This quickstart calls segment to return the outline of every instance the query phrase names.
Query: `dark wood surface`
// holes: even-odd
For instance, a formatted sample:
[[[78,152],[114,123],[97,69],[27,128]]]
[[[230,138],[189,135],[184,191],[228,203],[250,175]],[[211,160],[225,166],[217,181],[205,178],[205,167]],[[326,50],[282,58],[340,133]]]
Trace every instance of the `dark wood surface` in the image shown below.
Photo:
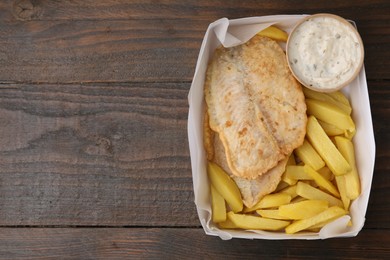
[[[329,256],[342,259],[390,259],[390,126],[389,122],[390,104],[390,4],[388,0],[360,1],[216,1],[122,1],[118,0],[92,1],[7,0],[0,2],[0,258],[7,259],[58,258],[101,259],[130,257],[171,259],[196,258],[315,258]],[[197,217],[193,192],[187,134],[188,93],[201,43],[208,24],[221,17],[236,18],[265,15],[315,13],[320,12],[334,13],[355,21],[364,42],[366,54],[365,63],[377,149],[373,184],[364,228],[358,237],[320,241],[275,241],[235,239],[228,241],[205,235]]]

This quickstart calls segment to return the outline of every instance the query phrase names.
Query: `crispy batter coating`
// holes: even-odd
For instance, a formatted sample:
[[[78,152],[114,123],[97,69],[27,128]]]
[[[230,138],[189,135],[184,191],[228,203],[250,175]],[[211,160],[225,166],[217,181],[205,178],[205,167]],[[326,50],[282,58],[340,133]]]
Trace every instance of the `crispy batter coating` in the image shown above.
[[[218,134],[224,148],[226,160],[229,168],[233,175],[248,179],[254,179],[267,172],[288,156],[295,148],[302,144],[306,131],[306,107],[303,93],[300,85],[294,78],[288,68],[284,52],[276,42],[266,37],[256,36],[244,44],[230,48],[221,48],[217,49],[207,71],[205,86],[205,97],[208,109],[210,128]]]

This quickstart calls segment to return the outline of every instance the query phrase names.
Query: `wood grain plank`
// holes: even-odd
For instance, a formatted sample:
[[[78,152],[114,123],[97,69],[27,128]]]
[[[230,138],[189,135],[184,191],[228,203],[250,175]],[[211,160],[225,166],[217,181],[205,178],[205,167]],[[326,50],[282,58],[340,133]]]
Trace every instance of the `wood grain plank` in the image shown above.
[[[138,20],[122,21],[37,21],[7,24],[0,27],[0,82],[47,82],[58,83],[103,82],[143,82],[190,81],[193,74],[200,45],[206,25],[201,26],[199,22],[170,20],[154,20],[142,21]]]
[[[387,25],[390,6],[387,1],[359,1],[334,3],[322,2],[315,6],[308,2],[298,6],[292,2],[267,1],[261,4],[255,1],[231,2],[225,5],[218,1],[209,3],[205,1],[176,3],[168,1],[157,4],[147,4],[140,2],[125,3],[120,1],[31,1],[32,11],[25,11],[32,16],[23,19],[16,17],[13,11],[18,2],[30,2],[27,0],[2,2],[0,6],[0,14],[4,14],[3,22],[0,28],[0,82],[35,82],[58,83],[101,82],[128,82],[151,81],[155,82],[180,81],[191,81],[203,36],[210,22],[222,17],[237,18],[242,17],[268,15],[283,13],[289,14],[323,12],[331,12],[355,20],[365,44],[366,57],[365,62],[368,79],[390,79],[390,49],[390,32]]]
[[[70,20],[135,19],[180,18],[192,19],[194,17],[198,17],[204,19],[217,19],[221,17],[238,18],[245,16],[284,14],[316,13],[325,10],[332,13],[337,13],[350,19],[354,18],[348,16],[364,11],[361,15],[368,17],[371,15],[379,16],[378,19],[387,19],[389,5],[387,1],[381,0],[368,1],[360,0],[352,0],[338,1],[334,3],[324,0],[316,1],[316,4],[306,1],[300,1],[299,4],[289,1],[232,1],[216,0],[212,1],[202,0],[198,1],[184,0],[180,1],[168,0],[161,0],[157,2],[137,0],[133,1],[121,0],[86,0],[65,0],[61,1],[39,0],[7,0],[0,3],[0,9],[4,15],[0,19],[7,20]]]
[[[390,230],[377,230],[363,229],[357,237],[332,239],[312,241],[292,240],[281,241],[263,240],[252,240],[236,239],[224,241],[219,238],[205,235],[202,229],[191,229],[161,228],[156,229],[136,228],[54,228],[50,229],[34,228],[15,229],[11,228],[0,228],[0,253],[4,258],[23,259],[36,259],[40,258],[51,259],[63,258],[68,259],[117,259],[130,258],[135,259],[236,259],[272,259],[317,259],[321,256],[333,259],[390,259],[390,247],[386,242],[390,234]]]
[[[186,127],[188,110],[187,99],[189,84],[145,84],[115,85],[11,85],[0,89],[0,199],[0,225],[158,225],[192,225],[198,222],[194,204]]]

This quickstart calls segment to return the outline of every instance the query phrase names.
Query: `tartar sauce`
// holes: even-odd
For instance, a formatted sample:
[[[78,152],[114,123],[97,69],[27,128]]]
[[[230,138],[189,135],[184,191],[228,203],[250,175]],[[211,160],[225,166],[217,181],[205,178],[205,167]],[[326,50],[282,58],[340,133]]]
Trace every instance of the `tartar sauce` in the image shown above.
[[[361,67],[363,52],[363,47],[359,36],[355,30],[350,26],[330,16],[314,16],[299,25],[290,36],[288,48],[288,61],[292,70],[298,79],[306,86],[321,89],[333,89],[348,82],[354,74]]]

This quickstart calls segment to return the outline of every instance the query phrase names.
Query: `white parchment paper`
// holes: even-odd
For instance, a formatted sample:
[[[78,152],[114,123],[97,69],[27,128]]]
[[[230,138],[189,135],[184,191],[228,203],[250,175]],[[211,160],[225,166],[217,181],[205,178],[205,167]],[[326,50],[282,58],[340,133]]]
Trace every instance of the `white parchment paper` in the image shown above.
[[[367,86],[364,67],[357,78],[349,85],[342,90],[349,97],[353,110],[352,116],[356,124],[357,132],[353,140],[355,147],[357,166],[360,176],[362,189],[361,194],[351,205],[350,210],[353,225],[348,228],[349,216],[342,217],[322,228],[319,233],[304,233],[288,235],[283,232],[276,232],[241,230],[221,230],[211,222],[211,210],[209,190],[209,183],[206,170],[206,158],[203,143],[203,133],[202,128],[204,105],[203,87],[207,65],[215,49],[222,44],[225,47],[232,47],[246,42],[258,32],[271,25],[275,25],[289,33],[297,22],[307,15],[278,15],[274,16],[254,17],[231,20],[224,18],[218,20],[210,24],[205,34],[201,47],[192,83],[188,97],[189,104],[188,131],[195,201],[200,221],[206,234],[218,236],[223,240],[234,238],[261,239],[324,239],[334,237],[347,237],[356,236],[363,227],[370,193],[375,157],[375,145]],[[286,47],[281,43],[282,48]]]

